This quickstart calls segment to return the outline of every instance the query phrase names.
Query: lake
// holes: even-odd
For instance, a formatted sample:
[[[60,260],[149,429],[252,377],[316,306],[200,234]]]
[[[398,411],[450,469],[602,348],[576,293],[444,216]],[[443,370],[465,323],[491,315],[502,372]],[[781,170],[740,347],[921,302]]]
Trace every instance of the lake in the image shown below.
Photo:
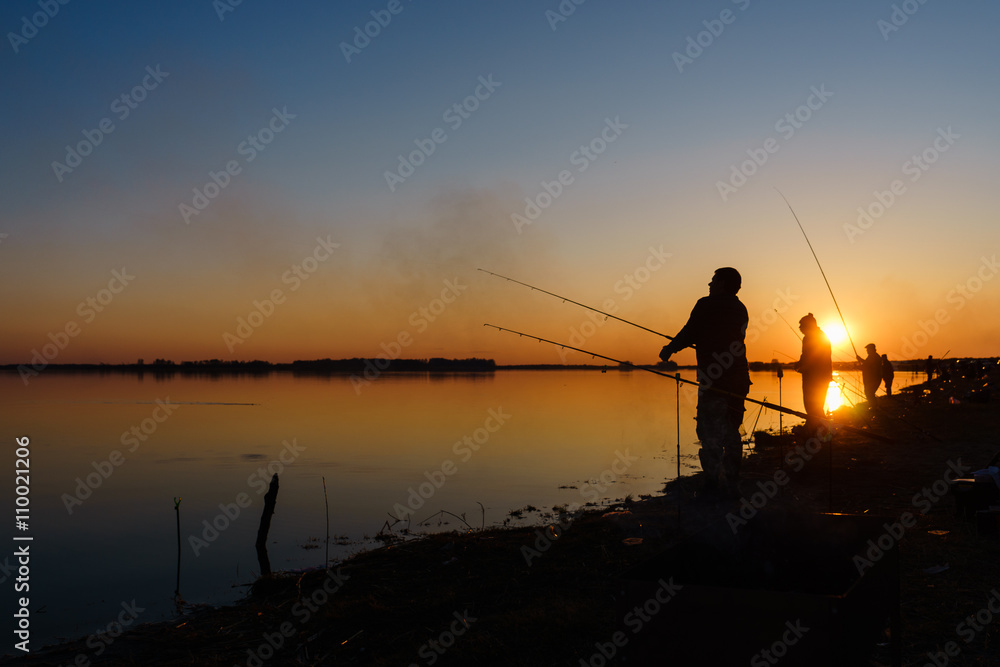
[[[0,373],[0,433],[8,447],[12,471],[17,437],[30,437],[30,510],[26,535],[30,537],[32,647],[106,630],[135,601],[137,624],[174,616],[178,532],[174,498],[181,498],[181,596],[189,603],[223,604],[241,597],[259,570],[254,545],[268,481],[279,471],[280,487],[268,542],[272,568],[282,570],[322,566],[326,531],[324,477],[329,506],[332,560],[380,545],[373,537],[389,522],[396,531],[431,518],[427,531],[463,528],[461,521],[440,511],[461,515],[474,527],[539,521],[539,512],[509,513],[530,506],[540,509],[658,493],[676,475],[677,423],[675,381],[643,372],[608,371],[503,371],[479,375],[386,374],[358,391],[346,376],[297,376],[287,372],[256,376],[213,376],[44,372],[25,387],[16,373]],[[680,435],[682,474],[699,470],[694,426],[695,386],[680,386]],[[751,397],[779,402],[779,382],[772,372],[754,372]],[[788,371],[780,391],[783,405],[802,411],[800,376]],[[0,560],[0,582],[11,587],[13,555]],[[764,409],[756,428],[778,428],[778,414]],[[896,388],[924,380],[922,374],[896,373]],[[744,426],[751,431],[759,408],[749,403]],[[14,507],[14,485],[8,485],[8,507]],[[849,373],[844,380],[856,388],[857,373]],[[785,417],[784,427],[801,420]]]

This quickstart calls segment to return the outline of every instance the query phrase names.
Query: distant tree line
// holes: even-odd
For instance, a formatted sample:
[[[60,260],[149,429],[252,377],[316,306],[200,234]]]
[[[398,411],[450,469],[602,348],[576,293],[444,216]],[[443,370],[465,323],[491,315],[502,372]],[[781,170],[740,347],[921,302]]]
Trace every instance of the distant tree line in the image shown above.
[[[327,359],[308,361],[296,361],[291,364],[291,370],[301,372],[356,373],[363,373],[365,369],[374,365],[383,372],[491,372],[496,370],[495,360],[478,358],[456,359],[437,358],[423,359],[399,359],[387,360],[383,358],[372,359],[366,358],[352,358],[350,359]]]
[[[48,369],[66,372],[91,372],[106,373],[125,372],[150,373],[156,375],[179,373],[244,373],[264,374],[274,371],[290,371],[298,373],[363,373],[366,368],[374,365],[383,372],[493,372],[497,367],[494,360],[477,358],[459,359],[434,358],[426,359],[399,359],[370,358],[298,360],[291,363],[273,363],[259,360],[245,361],[230,361],[215,359],[175,362],[169,359],[157,358],[150,364],[139,358],[136,363],[116,364],[49,364]],[[17,365],[6,365],[0,369],[16,370]]]

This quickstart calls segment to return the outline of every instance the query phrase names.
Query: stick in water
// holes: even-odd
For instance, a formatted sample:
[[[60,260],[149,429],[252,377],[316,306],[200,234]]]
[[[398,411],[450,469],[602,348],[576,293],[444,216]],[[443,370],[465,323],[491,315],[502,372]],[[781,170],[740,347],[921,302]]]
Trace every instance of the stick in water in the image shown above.
[[[329,546],[329,506],[327,490],[325,482],[325,476],[322,477],[326,510],[326,545],[325,554],[324,569],[328,569],[329,565],[329,558],[328,554]]]
[[[279,485],[278,473],[274,473],[272,477],[268,491],[265,495],[264,500],[265,501],[255,545],[262,577],[271,575],[271,569],[266,547],[267,536],[269,531],[272,516],[274,512]]]
[[[176,577],[175,598],[179,600],[180,598],[179,586],[180,580],[181,558],[181,535],[180,530],[179,507],[182,499],[179,497],[174,497],[177,534],[177,568]]]

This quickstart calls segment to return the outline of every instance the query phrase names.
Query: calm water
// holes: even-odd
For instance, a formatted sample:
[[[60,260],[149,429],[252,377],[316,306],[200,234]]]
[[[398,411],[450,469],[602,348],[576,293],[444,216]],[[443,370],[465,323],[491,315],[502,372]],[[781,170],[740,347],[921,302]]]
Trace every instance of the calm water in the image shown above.
[[[133,599],[142,608],[138,623],[172,616],[177,554],[175,497],[181,497],[182,597],[189,602],[218,604],[239,598],[258,570],[254,545],[266,484],[274,471],[280,471],[280,490],[269,539],[269,554],[274,570],[321,566],[325,528],[323,477],[329,498],[330,530],[343,544],[330,546],[331,559],[379,544],[372,540],[397,508],[424,503],[413,512],[413,525],[443,510],[465,516],[471,525],[485,524],[501,524],[513,510],[657,493],[676,473],[675,382],[645,372],[549,371],[503,371],[483,376],[383,376],[357,394],[346,377],[295,377],[288,373],[257,377],[169,377],[43,373],[26,388],[16,374],[0,373],[0,434],[6,444],[11,478],[16,437],[31,437],[30,516],[31,564],[32,645],[103,631]],[[693,417],[697,389],[682,384],[680,406],[682,474],[698,470]],[[752,397],[778,402],[779,386],[773,373],[753,373]],[[789,372],[783,382],[783,404],[801,411],[800,376]],[[636,458],[622,475],[606,473],[624,452]],[[778,427],[778,414],[764,410],[757,428]],[[10,557],[5,554],[0,575],[4,586],[11,586]],[[922,376],[896,373],[896,387],[922,380]],[[435,518],[426,531],[461,527],[457,520],[441,527]],[[750,430],[759,412],[749,405],[745,427]],[[5,484],[8,508],[14,508],[13,484]]]

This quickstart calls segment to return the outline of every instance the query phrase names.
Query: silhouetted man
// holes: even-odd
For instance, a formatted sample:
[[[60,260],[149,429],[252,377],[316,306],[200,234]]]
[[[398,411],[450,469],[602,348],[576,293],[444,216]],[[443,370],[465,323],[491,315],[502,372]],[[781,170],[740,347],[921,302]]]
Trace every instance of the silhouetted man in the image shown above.
[[[875,344],[869,343],[865,348],[868,356],[864,359],[857,355],[857,359],[861,364],[862,376],[865,395],[870,407],[875,407],[876,393],[882,381],[882,361],[881,356],[877,353]]]
[[[935,370],[936,365],[932,356],[933,355],[928,355],[925,366],[925,370],[927,375],[927,381],[932,381]]]
[[[706,492],[711,493],[721,492],[726,495],[739,495],[737,486],[743,446],[738,432],[743,419],[745,397],[749,391],[750,381],[744,341],[748,320],[748,311],[736,295],[741,287],[741,276],[735,268],[718,268],[709,284],[709,295],[698,300],[686,324],[672,341],[661,349],[660,358],[665,362],[676,352],[690,346],[696,347],[699,386],[696,432],[701,443],[699,457],[706,476]]]
[[[894,378],[894,369],[892,364],[888,359],[887,354],[881,354],[882,364],[882,378],[884,382],[887,396],[892,396],[892,386]]]
[[[799,327],[803,334],[801,356],[795,368],[802,374],[804,407],[808,416],[806,424],[807,432],[812,433],[818,429],[825,416],[825,401],[832,377],[831,343],[819,325],[811,312],[799,320]]]

